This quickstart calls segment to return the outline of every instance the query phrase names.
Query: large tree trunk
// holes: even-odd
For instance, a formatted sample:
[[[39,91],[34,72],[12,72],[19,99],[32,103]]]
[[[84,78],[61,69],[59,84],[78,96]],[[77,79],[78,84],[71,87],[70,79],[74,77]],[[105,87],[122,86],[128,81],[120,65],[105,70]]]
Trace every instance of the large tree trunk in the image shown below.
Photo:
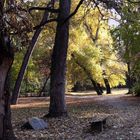
[[[10,101],[10,94],[8,84],[8,74],[12,64],[13,60],[13,52],[11,47],[9,38],[2,33],[4,32],[1,32],[0,37],[0,58],[1,62],[0,63],[0,140],[15,140],[15,139],[12,128],[11,119]],[[8,38],[8,42],[6,42],[7,40]]]
[[[8,70],[9,68],[6,62],[3,61],[1,65],[0,66],[0,125],[1,123],[0,128],[0,139],[4,138],[3,137],[4,129],[4,123],[5,109],[4,102],[5,104],[4,97],[4,88],[5,82],[7,75]]]
[[[46,116],[51,117],[66,116],[67,114],[67,112],[65,100],[65,90],[66,72],[66,61],[68,45],[69,33],[69,21],[65,21],[65,19],[69,16],[70,12],[70,8],[71,4],[70,0],[59,0],[60,12],[58,16],[58,22],[56,32],[55,42],[53,50],[52,59],[51,72],[50,91],[50,101],[49,114]]]
[[[9,69],[5,84],[5,98],[4,96],[5,100],[5,111],[4,126],[4,133],[5,131],[4,136],[5,140],[16,140],[16,138],[13,132],[13,130],[11,120],[11,112],[10,103],[11,105],[10,100],[10,96],[11,98],[10,93],[10,77],[9,73],[10,75],[10,70],[11,66],[10,65]],[[12,66],[12,63],[11,64]]]
[[[33,36],[29,46],[23,60],[22,65],[19,72],[14,88],[11,100],[11,104],[13,105],[17,103],[17,100],[19,95],[22,79],[23,81],[23,77],[25,73],[27,66],[29,62],[29,61],[34,49],[35,49],[36,43],[42,30],[42,28],[38,28],[35,32]],[[43,23],[48,20],[49,12],[47,11],[45,11],[43,18],[41,22],[42,23]],[[47,7],[50,7],[54,5],[55,0],[52,0],[48,5]]]

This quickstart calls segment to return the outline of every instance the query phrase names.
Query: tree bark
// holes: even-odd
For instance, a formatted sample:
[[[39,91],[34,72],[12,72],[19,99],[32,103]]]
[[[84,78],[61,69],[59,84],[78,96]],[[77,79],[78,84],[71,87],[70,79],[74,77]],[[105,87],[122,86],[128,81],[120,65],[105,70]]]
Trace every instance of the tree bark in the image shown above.
[[[92,79],[90,79],[94,87],[96,92],[97,92],[98,95],[102,95],[103,92],[102,91],[97,83]]]
[[[56,32],[55,42],[52,55],[51,62],[51,72],[50,91],[50,103],[49,112],[47,115],[47,117],[52,117],[67,116],[67,112],[65,98],[65,91],[66,73],[66,61],[68,45],[69,33],[69,23],[68,19],[66,22],[65,20],[70,14],[70,8],[71,4],[70,0],[59,0],[59,4],[60,10],[58,17],[58,20]]]
[[[41,97],[42,95],[42,93],[45,89],[47,83],[50,77],[50,76],[49,74],[45,81],[43,86],[39,93],[38,97]]]
[[[19,95],[22,79],[23,81],[23,77],[27,68],[28,63],[32,54],[34,49],[35,49],[36,43],[42,30],[42,28],[38,28],[35,32],[33,36],[29,46],[23,60],[22,65],[19,72],[14,88],[11,100],[11,104],[14,105],[18,102],[17,101]],[[48,10],[47,12],[46,10],[42,19],[41,23],[45,23],[43,22],[47,21],[49,14]],[[54,0],[51,0],[53,1],[49,3],[47,7],[53,6],[54,2]]]
[[[102,94],[103,92],[103,90],[100,84],[98,82],[97,84],[99,89]]]
[[[111,94],[111,90],[110,85],[108,79],[104,78],[105,88],[106,86],[106,92],[107,94]]]
[[[10,96],[11,98],[10,93],[10,74],[9,76],[11,67],[10,65],[9,69],[5,84],[5,112],[4,127],[4,131],[5,133],[4,134],[5,140],[16,140],[16,138],[13,132],[13,130],[11,120],[11,112],[10,103],[11,105],[10,100]]]
[[[0,140],[15,140],[14,134],[12,129],[11,118],[10,100],[9,84],[8,81],[8,74],[13,62],[14,57],[13,56],[13,50],[12,50],[9,37],[6,35],[5,35],[4,31],[1,31],[0,36],[0,58],[1,62],[0,63]]]
[[[131,94],[132,90],[131,92],[133,85],[132,78],[131,77],[131,73],[130,62],[127,62],[127,68],[128,70],[126,76],[127,80],[128,94]]]

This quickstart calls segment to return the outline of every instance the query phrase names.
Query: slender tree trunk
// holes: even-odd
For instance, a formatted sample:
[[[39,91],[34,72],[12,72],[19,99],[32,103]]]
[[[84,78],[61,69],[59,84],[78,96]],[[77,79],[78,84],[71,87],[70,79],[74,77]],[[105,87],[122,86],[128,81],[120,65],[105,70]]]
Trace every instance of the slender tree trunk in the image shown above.
[[[128,94],[131,94],[132,90],[131,92],[133,83],[132,81],[131,74],[130,62],[127,62],[127,67],[128,71],[126,76],[127,78],[127,84],[128,90]]]
[[[108,79],[105,77],[107,76],[105,71],[104,69],[102,73],[104,82],[106,89],[106,94],[111,94],[111,89]]]
[[[50,77],[50,74],[46,79],[42,88],[40,91],[38,96],[41,97],[42,95],[42,93],[45,89],[47,83]]]
[[[104,78],[105,88],[106,86],[106,92],[107,94],[111,94],[111,90],[110,85],[108,79]]]
[[[100,89],[99,85],[92,79],[90,79],[94,87],[96,92],[97,92],[98,95],[102,95],[102,91]]]
[[[59,0],[59,4],[60,10],[58,17],[58,21],[57,25],[55,41],[51,62],[52,62],[51,67],[51,72],[50,91],[50,103],[49,112],[47,115],[47,117],[51,117],[66,116],[67,114],[66,104],[65,99],[65,91],[66,73],[66,61],[68,45],[69,33],[69,21],[64,22],[66,18],[70,15],[70,11],[71,1],[69,0]]]
[[[103,90],[100,84],[98,82],[97,84],[99,89],[102,94],[103,92]]]
[[[36,43],[42,30],[42,28],[38,28],[35,32],[33,37],[32,38],[32,39],[25,55],[23,60],[22,65],[19,72],[14,88],[11,100],[11,104],[13,104],[13,105],[17,103],[17,100],[19,95],[22,79],[23,81],[23,77],[25,73],[27,66],[29,62],[29,61],[34,49],[35,49]],[[42,23],[46,21],[47,21],[49,15],[48,11],[45,11],[43,18],[41,22]],[[48,5],[48,7],[52,6],[53,2],[50,2]],[[51,0],[53,1],[55,0]]]

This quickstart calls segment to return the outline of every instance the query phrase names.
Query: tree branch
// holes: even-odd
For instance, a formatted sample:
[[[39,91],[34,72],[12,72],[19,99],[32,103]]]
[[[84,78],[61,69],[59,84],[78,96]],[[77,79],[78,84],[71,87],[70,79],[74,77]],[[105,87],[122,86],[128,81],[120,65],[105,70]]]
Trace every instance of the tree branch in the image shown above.
[[[95,8],[96,6],[101,16],[104,17],[104,15],[101,11],[99,5],[98,7],[98,3],[94,0],[93,1],[95,4]]]
[[[115,9],[115,11],[119,14],[121,12],[122,8],[121,7],[123,3],[121,2],[123,1],[109,0],[98,0],[98,4],[100,2],[106,5],[108,9],[112,9],[111,8]]]
[[[57,19],[52,19],[48,20],[44,22],[43,22],[38,25],[32,28],[35,30],[42,27],[43,26],[48,23],[53,22],[57,22]]]
[[[47,20],[46,18],[48,15],[49,14],[47,10],[45,10],[45,12],[42,20],[39,25],[35,26],[33,29],[35,30],[41,28],[43,25],[44,27],[46,23],[54,22],[58,20],[56,19],[49,19]],[[54,7],[54,4],[56,0],[51,0],[48,4],[46,8],[47,9],[51,9],[49,8],[52,7],[50,8]],[[53,9],[54,9],[55,8],[53,8]]]
[[[100,27],[100,22],[102,21],[98,19],[98,25],[96,30],[95,35],[93,35],[92,30],[92,28],[85,22],[84,24],[88,32],[91,39],[92,39],[93,43],[96,43],[98,38],[99,31]]]
[[[30,9],[28,10],[30,14],[32,12],[30,11],[37,10],[45,10],[52,13],[59,13],[60,10],[58,9],[53,9],[49,7],[30,7],[32,8],[28,8]]]
[[[85,0],[80,0],[77,6],[73,12],[64,20],[63,24],[69,20],[69,19],[77,13],[80,7],[84,1]]]

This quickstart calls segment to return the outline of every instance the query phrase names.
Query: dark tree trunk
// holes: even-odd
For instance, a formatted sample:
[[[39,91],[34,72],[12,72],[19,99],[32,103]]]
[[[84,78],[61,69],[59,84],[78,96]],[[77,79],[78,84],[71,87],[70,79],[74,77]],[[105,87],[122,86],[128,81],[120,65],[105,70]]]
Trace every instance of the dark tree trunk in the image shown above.
[[[32,38],[32,39],[25,55],[23,60],[22,65],[19,72],[14,88],[11,100],[11,104],[13,105],[17,103],[17,100],[19,95],[22,79],[23,81],[23,77],[24,75],[29,61],[34,49],[35,49],[36,43],[40,34],[42,30],[42,28],[38,28],[35,32],[33,37]],[[41,23],[45,23],[43,22],[47,21],[49,15],[48,11],[45,11],[43,18],[41,22]],[[53,5],[54,0],[51,0],[53,1],[49,3],[48,6],[49,7]]]
[[[7,75],[7,77],[5,85],[5,114],[4,127],[4,131],[7,133],[4,133],[5,140],[16,140],[15,136],[14,136],[11,120],[11,112],[10,103],[11,105],[10,100],[10,96],[11,98],[10,93],[10,80],[9,75]],[[10,68],[9,70],[8,74],[10,73]],[[10,65],[9,69],[10,67],[11,67]]]
[[[102,95],[103,92],[102,91],[97,83],[92,79],[90,79],[94,87],[96,92],[97,92],[98,95]]]
[[[109,82],[107,78],[106,72],[107,71],[103,70],[103,74],[102,72],[104,82],[106,89],[106,94],[111,94],[111,88]]]
[[[106,86],[106,92],[107,94],[111,94],[111,90],[110,85],[108,79],[104,78],[105,88]]]
[[[38,96],[41,97],[43,92],[44,90],[45,92],[45,88],[48,81],[50,77],[50,74],[46,79],[42,88],[40,91]]]
[[[15,140],[14,134],[12,129],[11,118],[10,100],[9,84],[8,81],[8,74],[10,69],[13,62],[14,57],[13,56],[13,50],[12,50],[9,37],[4,33],[6,32],[1,31],[0,36],[0,140]]]
[[[51,62],[52,62],[51,67],[51,72],[50,91],[50,101],[49,114],[47,114],[47,117],[51,117],[66,116],[67,114],[66,104],[65,99],[65,90],[66,72],[66,61],[68,45],[69,33],[69,21],[65,21],[65,20],[70,14],[70,8],[71,4],[70,0],[59,0],[59,4],[60,10],[58,17],[58,21],[57,25],[55,41]]]
[[[126,75],[127,80],[128,94],[131,94],[132,90],[131,92],[133,86],[133,82],[131,81],[133,81],[131,77],[131,73],[130,62],[127,62],[127,67],[128,71]]]
[[[97,85],[101,93],[103,93],[103,90],[100,84],[98,82]]]

